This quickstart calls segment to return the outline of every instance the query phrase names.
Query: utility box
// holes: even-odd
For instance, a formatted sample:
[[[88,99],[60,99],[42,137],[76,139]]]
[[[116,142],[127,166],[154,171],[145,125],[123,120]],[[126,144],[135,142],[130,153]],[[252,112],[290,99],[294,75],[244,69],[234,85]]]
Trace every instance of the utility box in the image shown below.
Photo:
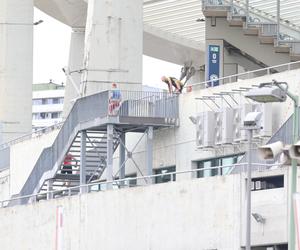
[[[221,145],[222,143],[222,139],[223,139],[222,135],[222,131],[223,115],[222,110],[219,110],[215,112],[215,127],[214,131],[215,135],[215,144],[217,145]]]
[[[215,113],[212,111],[205,111],[207,112],[199,113],[199,114],[196,119],[196,137],[197,135],[196,142],[198,147],[212,147],[214,146],[215,138],[215,132],[213,128],[215,127]]]
[[[218,145],[224,144],[228,144],[233,142],[233,123],[234,111],[233,109],[229,107],[225,107],[215,112],[215,118],[216,122],[215,131],[215,144]]]
[[[262,115],[259,126],[262,129],[254,131],[253,136],[254,138],[265,137],[271,137],[272,135],[272,103],[264,103],[262,104],[257,104],[253,105],[253,112],[261,112],[262,114]]]
[[[245,118],[248,113],[252,112],[253,106],[252,104],[248,103],[244,103],[239,107],[234,109],[233,120],[233,141],[236,142],[246,141],[247,139],[247,134],[246,130],[240,129],[243,127],[243,123]]]
[[[222,118],[222,144],[229,144],[233,142],[233,123],[234,111],[233,109],[229,107],[225,107],[224,109],[223,107]]]

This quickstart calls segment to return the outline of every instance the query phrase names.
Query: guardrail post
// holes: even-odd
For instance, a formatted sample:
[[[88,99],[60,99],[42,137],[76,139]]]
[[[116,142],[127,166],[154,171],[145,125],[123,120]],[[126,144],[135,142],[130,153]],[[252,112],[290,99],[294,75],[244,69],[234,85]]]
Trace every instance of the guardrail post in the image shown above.
[[[81,131],[80,151],[80,185],[85,185],[86,183],[86,143],[87,135],[86,130],[82,130],[84,131]],[[80,189],[80,193],[85,193],[86,191],[86,186],[81,186]]]
[[[52,193],[53,189],[53,180],[51,179],[47,181],[47,200],[53,199],[53,191]]]
[[[113,174],[113,130],[114,128],[112,124],[108,124],[107,127],[107,165],[106,174],[107,178],[106,178],[109,183],[107,185],[107,189],[112,189],[113,185],[112,186]]]
[[[146,155],[147,165],[147,175],[150,176],[153,174],[153,127],[151,126],[149,126],[147,132],[147,147],[146,145],[147,151]],[[148,184],[152,184],[152,179],[150,179],[148,183]]]

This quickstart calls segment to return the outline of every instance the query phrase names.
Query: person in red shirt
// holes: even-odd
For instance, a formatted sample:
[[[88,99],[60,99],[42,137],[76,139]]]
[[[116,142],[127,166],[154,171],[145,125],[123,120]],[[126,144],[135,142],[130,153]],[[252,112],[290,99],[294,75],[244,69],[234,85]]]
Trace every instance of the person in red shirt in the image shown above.
[[[76,160],[72,155],[73,154],[68,153],[65,157],[63,163],[63,165],[61,173],[64,174],[72,174],[72,166],[73,160],[77,161]]]

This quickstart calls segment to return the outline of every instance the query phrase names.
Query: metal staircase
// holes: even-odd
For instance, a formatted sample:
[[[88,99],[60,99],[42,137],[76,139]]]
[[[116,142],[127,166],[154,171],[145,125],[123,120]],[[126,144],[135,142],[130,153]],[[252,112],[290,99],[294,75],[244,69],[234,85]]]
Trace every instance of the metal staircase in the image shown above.
[[[243,1],[237,0],[202,0],[202,6],[203,14],[207,17],[225,17],[231,27],[241,27],[244,35],[253,36],[257,36],[259,40],[260,44],[268,44],[273,45],[275,53],[285,53],[289,55],[290,61],[296,61],[300,59],[300,27],[285,19],[279,18],[264,11],[261,11],[258,7],[254,7],[248,4]],[[276,6],[276,1],[272,4]]]
[[[106,168],[107,164],[107,135],[106,131],[99,131],[87,130],[86,143],[86,183],[89,183],[93,181],[101,178]],[[81,167],[80,156],[81,151],[80,149],[81,137],[80,133],[78,133],[71,145],[62,163],[55,174],[54,178],[47,180],[52,182],[52,189],[56,194],[61,195],[60,193],[54,191],[62,190],[67,188],[79,186],[80,184],[80,165]],[[114,151],[116,150],[119,144],[119,134],[116,130],[114,133]],[[44,181],[44,185],[42,186],[41,191],[48,191],[48,183]],[[80,190],[73,189],[73,194],[77,194]]]
[[[132,132],[143,133],[151,127],[152,130],[162,127],[178,126],[178,95],[160,92],[125,91],[121,91],[121,101],[117,106],[118,110],[113,110],[116,106],[115,101],[112,100],[113,95],[113,91],[105,91],[93,95],[78,99],[75,103],[69,115],[64,123],[51,147],[46,148],[43,150],[26,182],[24,184],[18,195],[14,195],[13,198],[26,196],[24,198],[12,201],[10,205],[26,203],[30,201],[29,195],[37,194],[44,190],[59,190],[76,186],[83,183],[85,184],[101,177],[104,171],[108,168],[108,178],[113,178],[112,168],[113,160],[113,153],[118,148],[120,136],[124,137],[126,132]],[[80,191],[75,189],[74,194]],[[23,163],[26,164],[26,158]]]

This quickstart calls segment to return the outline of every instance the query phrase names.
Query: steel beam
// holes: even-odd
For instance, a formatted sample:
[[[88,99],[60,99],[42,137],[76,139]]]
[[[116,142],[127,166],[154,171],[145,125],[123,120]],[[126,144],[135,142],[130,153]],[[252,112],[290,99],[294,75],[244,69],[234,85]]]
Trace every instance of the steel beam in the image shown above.
[[[112,181],[113,179],[113,150],[114,152],[113,145],[113,132],[114,128],[112,124],[108,124],[107,127],[107,161],[106,176],[106,180],[108,181]],[[112,184],[108,184],[107,189],[112,189]]]
[[[80,151],[80,185],[85,185],[86,183],[86,144],[87,134],[86,130],[82,130],[84,131],[81,131]],[[86,192],[86,188],[85,187],[81,187],[80,192],[82,193]]]
[[[146,149],[147,149],[146,156],[147,174],[149,176],[153,174],[153,126],[149,126],[147,132],[147,137],[146,144],[147,142]],[[150,179],[149,181],[148,179],[148,184],[150,184],[152,183],[152,179]]]
[[[119,170],[120,172],[119,177],[120,179],[124,179],[125,178],[126,170],[125,162],[126,152],[125,146],[126,144],[125,138],[126,136],[125,132],[121,132],[120,138],[118,139],[122,142],[119,145]],[[121,187],[125,186],[124,185],[124,181],[120,182]]]
[[[50,191],[53,191],[53,180],[51,179],[47,181],[47,200],[52,199],[53,197],[53,192]]]

